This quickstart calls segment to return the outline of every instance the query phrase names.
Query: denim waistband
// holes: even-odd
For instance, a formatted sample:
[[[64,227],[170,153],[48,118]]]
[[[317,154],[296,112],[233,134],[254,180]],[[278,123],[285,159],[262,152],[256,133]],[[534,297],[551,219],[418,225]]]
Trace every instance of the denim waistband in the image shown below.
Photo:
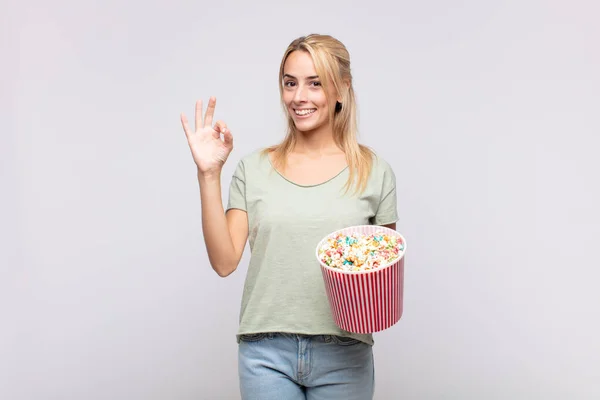
[[[307,334],[302,334],[283,332],[262,332],[260,333],[244,334],[240,335],[240,340],[246,342],[257,342],[266,339],[273,339],[277,337],[282,337],[300,341],[301,340],[307,340],[328,343],[334,343],[347,345],[359,343],[361,341],[354,338],[328,334],[319,334],[315,335]]]

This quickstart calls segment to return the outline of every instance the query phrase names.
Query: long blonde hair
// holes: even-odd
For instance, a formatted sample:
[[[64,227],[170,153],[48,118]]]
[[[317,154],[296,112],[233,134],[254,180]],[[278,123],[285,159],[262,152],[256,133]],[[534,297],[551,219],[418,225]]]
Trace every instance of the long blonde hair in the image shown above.
[[[371,149],[358,143],[357,110],[350,66],[350,56],[345,46],[338,40],[328,35],[311,34],[296,39],[288,46],[281,61],[279,77],[279,86],[282,105],[288,117],[287,133],[284,139],[280,144],[269,147],[264,150],[264,154],[273,153],[273,160],[276,168],[285,169],[288,156],[295,146],[298,133],[293,119],[289,114],[283,100],[283,83],[284,65],[289,55],[295,51],[305,51],[311,56],[326,95],[331,84],[342,100],[334,109],[330,109],[329,119],[332,123],[333,135],[335,142],[345,154],[349,171],[349,177],[344,187],[346,192],[354,185],[354,193],[362,193],[366,187],[372,166],[374,153]]]

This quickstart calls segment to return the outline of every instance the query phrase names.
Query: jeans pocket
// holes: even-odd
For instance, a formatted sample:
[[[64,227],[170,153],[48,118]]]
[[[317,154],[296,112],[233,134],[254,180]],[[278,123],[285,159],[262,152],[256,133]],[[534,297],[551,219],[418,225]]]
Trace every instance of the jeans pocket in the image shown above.
[[[349,337],[345,337],[333,335],[331,337],[333,340],[333,342],[339,345],[345,346],[349,346],[361,343],[361,341],[357,339]]]
[[[267,333],[254,333],[252,334],[244,334],[240,335],[240,340],[247,342],[256,342],[261,340],[267,337]]]

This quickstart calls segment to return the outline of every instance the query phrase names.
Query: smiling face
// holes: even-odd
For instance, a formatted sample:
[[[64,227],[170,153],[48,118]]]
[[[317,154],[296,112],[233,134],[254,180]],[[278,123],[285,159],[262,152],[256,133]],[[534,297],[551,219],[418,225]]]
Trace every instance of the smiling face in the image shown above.
[[[298,131],[311,132],[329,128],[329,111],[334,108],[337,101],[335,91],[330,91],[328,100],[310,54],[304,51],[293,51],[286,59],[283,70],[282,94],[284,103]]]

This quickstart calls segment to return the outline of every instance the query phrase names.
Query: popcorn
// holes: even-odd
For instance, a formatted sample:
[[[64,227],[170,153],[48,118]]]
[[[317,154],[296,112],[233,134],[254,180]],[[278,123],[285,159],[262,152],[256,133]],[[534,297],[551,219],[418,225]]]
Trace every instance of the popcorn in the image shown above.
[[[330,267],[352,272],[372,270],[382,266],[391,264],[400,258],[404,249],[404,244],[396,237],[385,234],[381,230],[373,234],[360,234],[355,232],[350,235],[339,234],[333,237],[328,238],[318,250],[318,256],[321,262]]]

